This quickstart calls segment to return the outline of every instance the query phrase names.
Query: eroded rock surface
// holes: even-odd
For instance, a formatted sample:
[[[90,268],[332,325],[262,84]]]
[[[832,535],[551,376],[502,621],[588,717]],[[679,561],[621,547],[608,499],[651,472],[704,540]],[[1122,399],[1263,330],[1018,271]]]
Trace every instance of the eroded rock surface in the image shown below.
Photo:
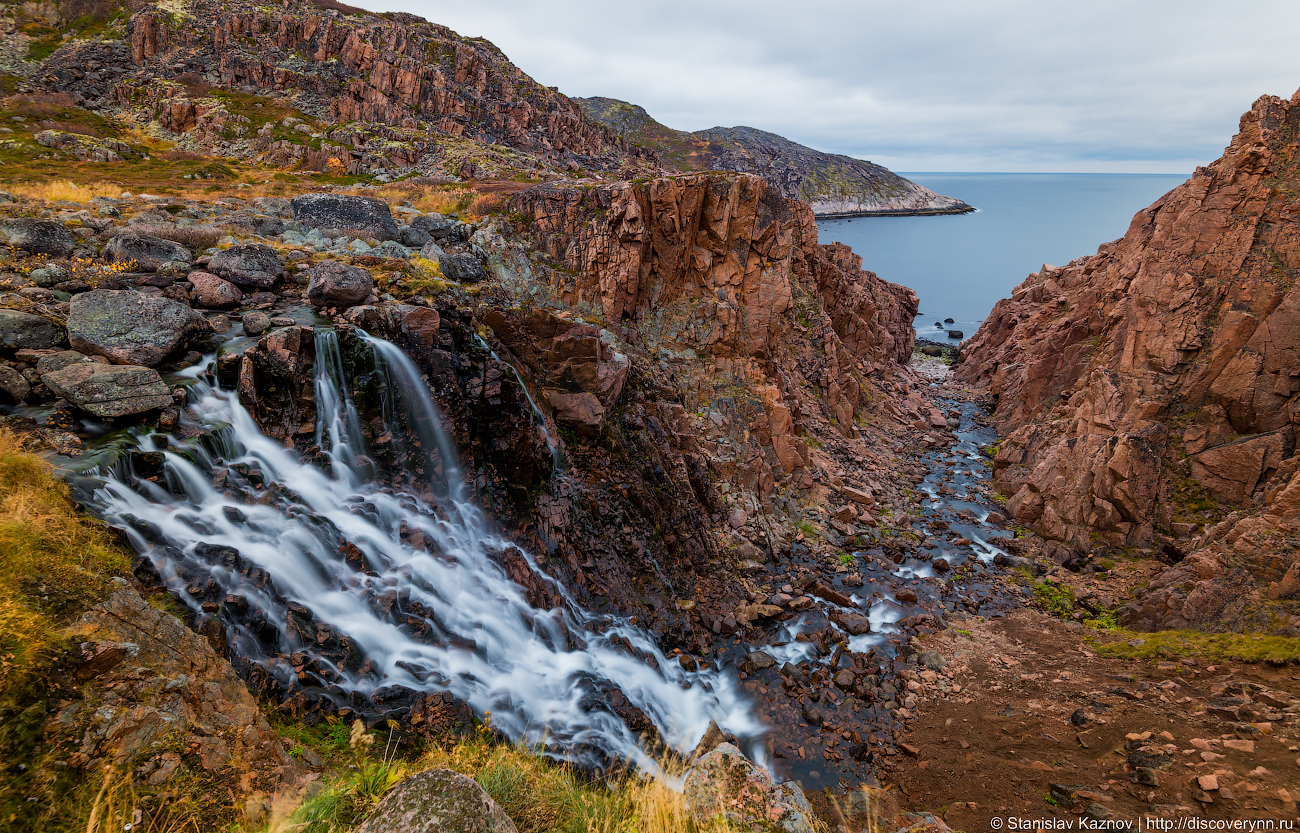
[[[1097,540],[1115,547],[1161,548],[1186,560],[1125,613],[1128,622],[1145,627],[1236,627],[1269,619],[1259,607],[1263,587],[1281,578],[1297,551],[1277,543],[1296,540],[1293,479],[1296,424],[1300,419],[1300,292],[1293,287],[1300,270],[1300,243],[1290,185],[1298,179],[1296,130],[1300,120],[1300,100],[1264,96],[1241,119],[1240,132],[1218,160],[1135,216],[1126,236],[1062,268],[1044,267],[1003,300],[962,352],[959,378],[988,387],[999,399],[997,414],[1008,434],[994,462],[996,479],[1014,518],[1056,543],[1059,560]]]
[[[452,770],[438,769],[423,772],[405,779],[390,791],[361,826],[356,833],[516,833],[515,825],[490,796],[473,780]]]
[[[127,290],[96,290],[76,295],[71,302],[68,317],[68,335],[73,349],[89,355],[100,355],[117,364],[155,366],[195,338],[210,333],[210,327],[202,316],[184,304],[164,297]]]

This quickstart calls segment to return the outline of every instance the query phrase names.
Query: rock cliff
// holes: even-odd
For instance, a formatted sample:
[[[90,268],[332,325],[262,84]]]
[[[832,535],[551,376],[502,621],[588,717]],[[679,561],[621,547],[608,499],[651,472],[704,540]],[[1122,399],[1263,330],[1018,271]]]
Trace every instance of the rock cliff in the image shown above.
[[[121,34],[124,44],[105,37],[76,38],[84,4],[51,4],[37,12],[17,11],[18,17],[72,30],[74,35],[35,66],[25,64],[19,92],[69,96],[69,103],[151,126],[189,150],[322,171],[331,162],[350,173],[411,173],[472,179],[577,170],[606,172],[655,166],[653,154],[632,146],[608,128],[589,119],[564,94],[535,82],[486,39],[466,37],[410,14],[370,12],[336,3],[298,1],[272,6],[228,0],[122,6],[104,0],[112,15],[106,35]]]
[[[997,415],[1008,434],[993,464],[1011,515],[1050,540],[1062,561],[1098,546],[1157,548],[1178,564],[1125,611],[1126,622],[1147,627],[1238,627],[1244,622],[1267,626],[1271,616],[1291,607],[1269,608],[1269,598],[1289,599],[1300,587],[1289,569],[1295,555],[1299,458],[1294,457],[1296,424],[1300,421],[1300,293],[1294,286],[1300,271],[1300,202],[1296,197],[1299,100],[1264,96],[1242,117],[1240,131],[1220,158],[1135,217],[1125,237],[1061,268],[1045,267],[1002,300],[962,353],[959,378],[986,386],[998,397]]]
[[[695,132],[676,131],[659,123],[639,106],[609,98],[597,97],[574,99],[592,120],[605,124],[630,142],[655,150],[664,161],[683,170],[748,172],[763,176],[789,198],[807,201],[819,217],[906,214],[948,214],[969,212],[974,209],[959,200],[937,194],[874,163],[842,155],[821,152],[771,133],[750,127],[717,127]]]

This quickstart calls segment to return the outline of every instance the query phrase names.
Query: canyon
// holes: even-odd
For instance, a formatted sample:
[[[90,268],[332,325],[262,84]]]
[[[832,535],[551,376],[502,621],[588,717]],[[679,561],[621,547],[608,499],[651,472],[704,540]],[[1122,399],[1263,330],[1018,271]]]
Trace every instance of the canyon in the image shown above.
[[[824,156],[749,128],[681,135],[618,101],[619,119],[535,82],[490,44],[406,14],[375,14],[326,0],[277,6],[195,2],[5,7],[1,154],[13,172],[0,202],[0,407],[5,436],[47,462],[0,454],[18,472],[57,472],[86,527],[110,536],[122,564],[15,578],[8,610],[49,617],[52,645],[31,658],[0,628],[0,813],[16,829],[84,829],[101,815],[142,828],[415,829],[446,811],[498,830],[550,830],[518,796],[527,771],[563,772],[581,802],[662,784],[685,829],[774,824],[787,831],[981,829],[1016,812],[1089,819],[1294,817],[1300,570],[1295,547],[1294,164],[1299,100],[1260,98],[1222,158],[1136,217],[1127,235],[1085,258],[1029,276],[959,351],[916,349],[917,294],[872,273],[848,246],[818,242],[818,214],[965,209],[856,159],[862,194],[826,198]]]

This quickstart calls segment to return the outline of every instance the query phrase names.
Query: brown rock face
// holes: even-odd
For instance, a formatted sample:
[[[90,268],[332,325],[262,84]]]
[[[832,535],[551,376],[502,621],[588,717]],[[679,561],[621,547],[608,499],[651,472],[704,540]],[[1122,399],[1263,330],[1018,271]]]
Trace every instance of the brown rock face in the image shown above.
[[[641,323],[657,316],[666,323],[675,313],[682,317],[679,336],[708,354],[770,361],[791,329],[824,341],[834,363],[839,352],[881,367],[906,360],[915,336],[910,324],[918,306],[915,293],[861,270],[861,260],[842,244],[818,245],[812,212],[805,203],[787,199],[757,176],[742,174],[698,174],[585,188],[550,184],[524,190],[512,198],[511,209],[529,218],[528,232],[540,250],[573,273],[554,288],[568,304],[599,306],[607,320]],[[822,330],[815,315],[788,317],[809,293],[816,294],[829,315],[829,333]]]
[[[1264,96],[1242,117],[1240,131],[1220,158],[1135,217],[1125,237],[1061,268],[1044,267],[1003,300],[963,351],[958,378],[987,386],[999,399],[997,414],[1009,434],[995,460],[995,477],[1015,518],[1048,538],[1081,547],[1098,538],[1114,546],[1166,544],[1237,507],[1260,513],[1275,532],[1284,521],[1300,407],[1300,294],[1293,286],[1300,271],[1300,202],[1295,201],[1300,94],[1290,101]],[[1234,593],[1220,592],[1232,566],[1209,554],[1178,566],[1180,578],[1150,592],[1164,599],[1132,620],[1152,625],[1205,623],[1222,614]],[[1220,546],[1230,548],[1242,533],[1216,527],[1181,551]],[[1256,580],[1281,578],[1281,569],[1251,569]],[[1220,582],[1197,598],[1192,588],[1207,581]]]
[[[206,143],[252,137],[245,114],[225,112],[175,79],[187,70],[215,74],[219,87],[235,90],[257,89],[263,95],[293,94],[296,107],[338,123],[374,123],[417,132],[419,146],[386,149],[382,163],[410,167],[435,146],[429,134],[517,148],[560,168],[578,158],[582,166],[618,170],[630,158],[654,160],[653,154],[633,146],[605,126],[585,118],[580,108],[563,94],[535,82],[485,39],[462,37],[451,30],[410,14],[341,13],[304,2],[271,7],[217,0],[201,0],[192,5],[187,25],[174,26],[168,14],[150,9],[135,15],[131,26],[131,60],[146,71],[126,80],[113,94],[122,103],[147,104],[164,127],[176,133],[203,133],[196,138]],[[343,129],[308,164],[340,159],[352,170],[367,149],[355,146]],[[259,134],[256,151],[302,159],[306,149],[295,141],[275,137]],[[448,172],[476,178],[473,161],[465,170]]]

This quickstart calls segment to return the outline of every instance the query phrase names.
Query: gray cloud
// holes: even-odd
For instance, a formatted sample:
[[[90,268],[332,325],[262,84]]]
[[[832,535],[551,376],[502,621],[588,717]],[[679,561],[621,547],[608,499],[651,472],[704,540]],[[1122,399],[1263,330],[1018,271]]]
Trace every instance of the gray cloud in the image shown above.
[[[380,0],[367,7],[414,12],[462,33],[489,38],[534,79],[576,96],[604,95],[639,103],[664,124],[687,130],[743,124],[769,130],[817,148],[871,159],[897,170],[1104,171],[1186,172],[1217,157],[1235,130],[1238,117],[1261,93],[1290,97],[1300,85],[1300,54],[1293,45],[1300,28],[1300,5],[1291,0],[1255,0],[1241,5],[1195,0],[915,0],[911,2],[736,2],[732,0],[635,4],[606,0],[431,2]]]

